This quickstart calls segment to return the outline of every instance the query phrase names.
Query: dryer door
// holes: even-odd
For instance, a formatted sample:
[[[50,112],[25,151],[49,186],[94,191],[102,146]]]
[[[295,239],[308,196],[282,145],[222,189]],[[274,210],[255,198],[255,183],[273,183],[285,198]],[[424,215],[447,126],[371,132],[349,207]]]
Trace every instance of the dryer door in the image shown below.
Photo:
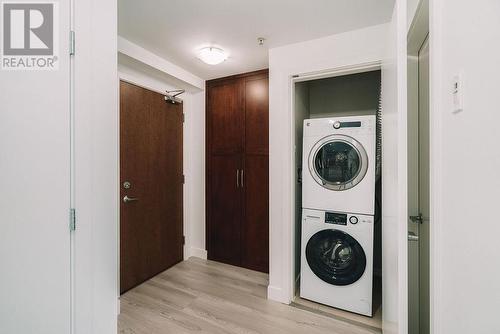
[[[322,138],[314,145],[309,156],[309,169],[312,176],[318,184],[328,189],[336,191],[343,191],[354,187],[361,182],[366,174],[368,167],[368,157],[366,151],[358,141],[351,137],[343,135],[333,135]]]
[[[341,286],[349,285],[357,281],[364,273],[366,266],[366,257],[362,246],[350,235],[342,231],[338,230],[329,229],[320,231],[313,235],[307,243],[306,250],[306,258],[309,266],[314,273],[322,280],[330,284]]]

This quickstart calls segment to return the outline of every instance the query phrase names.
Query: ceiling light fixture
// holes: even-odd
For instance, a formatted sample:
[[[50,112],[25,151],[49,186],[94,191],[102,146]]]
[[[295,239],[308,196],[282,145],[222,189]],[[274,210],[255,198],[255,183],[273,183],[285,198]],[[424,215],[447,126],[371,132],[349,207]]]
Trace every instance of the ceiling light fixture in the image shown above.
[[[222,49],[214,47],[205,47],[200,50],[198,54],[198,58],[204,62],[210,65],[216,65],[221,63],[227,59],[227,57],[226,53]]]

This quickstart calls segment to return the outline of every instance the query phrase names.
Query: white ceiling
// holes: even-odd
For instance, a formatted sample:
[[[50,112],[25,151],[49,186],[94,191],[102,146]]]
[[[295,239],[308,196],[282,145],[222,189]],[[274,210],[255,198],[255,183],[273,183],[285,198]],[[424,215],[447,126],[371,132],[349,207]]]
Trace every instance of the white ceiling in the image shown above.
[[[391,16],[394,0],[202,0],[119,0],[119,35],[180,66],[203,79],[209,79],[266,68],[268,64],[268,49],[279,46],[326,36],[342,32],[388,22]],[[229,53],[229,59],[221,64],[213,66],[204,64],[196,58],[198,48],[211,45],[220,47]],[[257,37],[267,38],[264,46],[258,46]]]

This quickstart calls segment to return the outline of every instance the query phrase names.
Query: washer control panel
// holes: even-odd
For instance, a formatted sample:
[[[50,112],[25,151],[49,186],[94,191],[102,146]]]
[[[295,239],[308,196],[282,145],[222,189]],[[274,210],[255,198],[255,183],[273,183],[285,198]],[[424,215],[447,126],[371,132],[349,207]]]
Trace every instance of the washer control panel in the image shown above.
[[[372,223],[373,221],[371,217],[365,216],[359,216],[348,214],[339,213],[333,212],[324,212],[324,222],[327,224],[340,225],[347,226],[349,222],[349,224],[355,225],[359,223]],[[316,217],[317,219],[321,219],[321,217]]]
[[[347,214],[343,214],[330,212],[325,212],[325,223],[329,224],[342,225],[347,225]]]

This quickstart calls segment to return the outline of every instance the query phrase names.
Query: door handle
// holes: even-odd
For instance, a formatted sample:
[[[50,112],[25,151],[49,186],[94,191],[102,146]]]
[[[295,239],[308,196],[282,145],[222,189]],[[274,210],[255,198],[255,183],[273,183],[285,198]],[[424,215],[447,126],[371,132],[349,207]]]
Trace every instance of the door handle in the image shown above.
[[[413,232],[408,232],[408,241],[417,241],[419,240],[419,236],[417,235]]]
[[[239,169],[237,169],[236,174],[236,180],[237,182],[236,181],[237,187],[238,189],[239,187]]]
[[[123,202],[126,203],[134,201],[138,201],[139,200],[138,198],[128,197],[128,195],[125,195],[123,198]]]
[[[241,183],[240,181],[241,187],[244,187],[244,172],[242,168],[241,173]]]

